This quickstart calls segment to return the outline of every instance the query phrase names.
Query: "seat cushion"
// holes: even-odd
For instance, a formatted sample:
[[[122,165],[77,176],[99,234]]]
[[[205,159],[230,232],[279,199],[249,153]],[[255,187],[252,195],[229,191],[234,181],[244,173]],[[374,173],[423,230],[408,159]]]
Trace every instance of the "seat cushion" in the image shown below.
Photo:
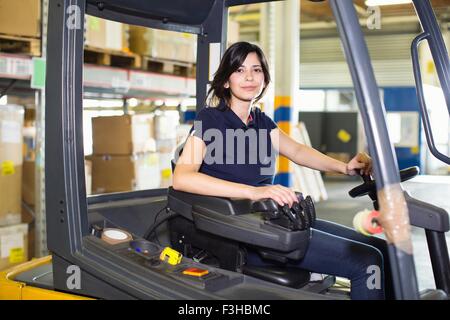
[[[295,289],[299,289],[309,283],[310,277],[310,272],[306,270],[301,269],[292,267],[280,266],[253,266],[245,265],[242,269],[242,273],[257,278],[274,283],[284,286],[290,287]]]

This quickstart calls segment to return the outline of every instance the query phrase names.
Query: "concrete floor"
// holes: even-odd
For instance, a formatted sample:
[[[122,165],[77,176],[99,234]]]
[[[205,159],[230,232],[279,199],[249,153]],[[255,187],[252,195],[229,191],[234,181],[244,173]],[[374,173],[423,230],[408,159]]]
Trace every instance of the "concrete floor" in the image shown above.
[[[331,179],[325,179],[325,186],[328,193],[329,199],[316,204],[316,209],[318,218],[335,222],[351,227],[354,215],[359,211],[366,208],[372,210],[371,200],[366,196],[361,198],[353,199],[348,195],[348,191],[362,182],[358,179],[347,180]],[[450,213],[450,202],[448,199],[450,195],[450,176],[419,176],[411,180],[402,184],[404,189],[408,191],[412,197],[428,202],[445,209]],[[414,250],[414,257],[417,273],[419,290],[435,288],[434,280],[424,230],[412,226],[412,238]],[[450,232],[447,235],[447,243],[450,247]]]

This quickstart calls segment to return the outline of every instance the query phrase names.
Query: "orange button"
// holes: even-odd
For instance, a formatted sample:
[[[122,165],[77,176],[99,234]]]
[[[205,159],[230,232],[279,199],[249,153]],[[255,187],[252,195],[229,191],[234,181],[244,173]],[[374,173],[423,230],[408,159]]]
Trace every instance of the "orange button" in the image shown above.
[[[191,267],[192,268],[185,269],[182,273],[186,275],[189,275],[199,277],[203,276],[209,273],[209,271],[208,270]]]

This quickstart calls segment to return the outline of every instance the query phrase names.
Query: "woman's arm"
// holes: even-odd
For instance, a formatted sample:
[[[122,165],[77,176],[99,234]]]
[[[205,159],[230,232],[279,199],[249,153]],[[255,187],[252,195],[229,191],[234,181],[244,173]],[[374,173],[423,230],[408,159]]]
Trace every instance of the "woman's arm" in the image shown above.
[[[199,194],[215,196],[232,197],[249,197],[250,190],[250,186],[244,185],[223,180],[198,172],[206,153],[206,145],[202,140],[194,136],[190,136],[187,140],[182,153],[176,164],[173,179],[173,187],[177,190]]]
[[[364,153],[359,153],[347,164],[341,161],[332,158],[308,146],[299,143],[287,135],[280,129],[273,129],[270,134],[273,145],[277,149],[279,153],[297,164],[313,169],[329,172],[335,172],[350,175],[356,175],[360,169],[366,174],[370,174],[372,170],[372,166],[370,157]]]
[[[173,188],[180,191],[212,196],[243,198],[258,200],[268,198],[272,198],[281,205],[286,203],[291,206],[295,200],[297,201],[295,193],[291,190],[282,186],[255,187],[243,184],[228,181],[220,179],[198,172],[206,153],[206,145],[199,137],[192,136],[187,139],[181,155],[177,161],[173,177]]]

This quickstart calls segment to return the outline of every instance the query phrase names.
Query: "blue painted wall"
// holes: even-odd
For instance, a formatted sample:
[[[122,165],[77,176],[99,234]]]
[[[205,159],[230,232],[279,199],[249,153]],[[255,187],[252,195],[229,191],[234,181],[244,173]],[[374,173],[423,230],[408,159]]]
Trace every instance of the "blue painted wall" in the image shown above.
[[[418,127],[419,125],[418,149],[414,150],[410,148],[401,148],[397,147],[395,148],[399,169],[402,169],[413,166],[417,166],[422,169],[420,160],[421,138],[421,130],[419,109],[415,87],[389,87],[384,89],[384,103],[387,112],[393,111],[395,112],[414,111],[419,113]]]

